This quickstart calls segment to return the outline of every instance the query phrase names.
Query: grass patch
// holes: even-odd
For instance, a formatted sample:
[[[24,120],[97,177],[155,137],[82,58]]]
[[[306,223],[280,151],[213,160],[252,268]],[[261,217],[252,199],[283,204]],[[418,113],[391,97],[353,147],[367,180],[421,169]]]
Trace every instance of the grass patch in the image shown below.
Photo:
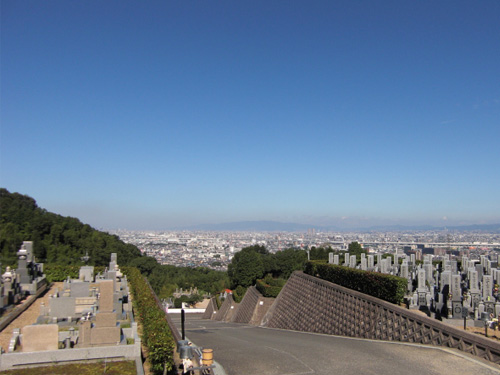
[[[9,375],[64,375],[68,374],[89,375],[100,375],[104,374],[109,375],[137,375],[135,361],[106,362],[102,361],[97,363],[79,363],[73,364],[38,367],[3,371],[2,374]]]

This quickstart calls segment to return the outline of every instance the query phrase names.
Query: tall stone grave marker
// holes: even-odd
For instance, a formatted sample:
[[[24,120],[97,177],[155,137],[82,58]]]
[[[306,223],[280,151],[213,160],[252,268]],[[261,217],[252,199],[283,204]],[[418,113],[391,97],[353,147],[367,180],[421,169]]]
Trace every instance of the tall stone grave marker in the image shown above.
[[[339,265],[339,256],[337,253],[335,256],[334,254],[333,260],[333,264],[338,265]]]
[[[483,276],[482,289],[482,295],[484,300],[488,300],[489,299],[487,298],[492,296],[493,282],[493,277],[490,275],[485,275]]]
[[[367,269],[367,259],[363,257],[361,260],[361,270],[362,270],[366,271]]]
[[[368,255],[367,260],[368,264],[367,265],[370,270],[374,268],[375,264],[374,266],[374,256],[372,255]]]
[[[349,265],[349,254],[347,251],[344,255],[344,262],[343,266],[344,266],[348,267]]]
[[[114,297],[113,299],[114,289],[114,280],[102,280],[99,284],[100,293],[99,302],[99,312],[113,312],[113,303]]]
[[[350,259],[349,262],[349,267],[352,268],[356,268],[357,263],[356,256],[357,255],[351,255],[349,259]]]

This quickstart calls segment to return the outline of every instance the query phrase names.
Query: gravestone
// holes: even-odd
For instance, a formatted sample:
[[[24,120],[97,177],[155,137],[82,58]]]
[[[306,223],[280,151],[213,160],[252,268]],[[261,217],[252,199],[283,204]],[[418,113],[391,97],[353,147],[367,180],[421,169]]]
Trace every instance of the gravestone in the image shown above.
[[[462,256],[461,268],[462,272],[466,272],[468,267],[468,262],[469,260],[467,256]]]
[[[367,260],[368,264],[367,265],[370,270],[374,268],[375,264],[374,266],[374,256],[372,255],[368,255]]]
[[[99,300],[99,312],[113,312],[114,297],[113,299],[114,291],[114,280],[102,280],[99,284],[100,293]]]
[[[92,266],[82,266],[79,271],[79,280],[86,282],[94,282],[94,267]]]
[[[471,291],[472,292],[479,292],[478,276],[478,272],[475,270],[470,270],[469,275],[469,288]]]
[[[451,271],[445,271],[441,273],[441,283],[440,288],[442,291],[445,286],[446,285],[451,286]]]
[[[26,326],[21,329],[22,337],[22,351],[25,352],[46,351],[51,350],[58,350],[58,324],[44,324],[42,325],[30,325]]]
[[[409,274],[408,271],[408,264],[406,262],[403,262],[402,266],[401,264],[401,277],[408,279]]]
[[[382,259],[380,263],[380,272],[385,274],[388,273],[388,264],[387,259]]]
[[[426,287],[426,273],[424,269],[419,269],[418,272],[418,292],[424,292],[427,290]]]
[[[90,295],[90,283],[86,282],[72,281],[70,285],[70,292],[71,297],[89,297]]]
[[[356,268],[357,262],[356,255],[351,255],[349,259],[349,267],[352,268]]]
[[[492,296],[493,283],[492,276],[490,275],[485,275],[483,276],[482,289],[482,296],[484,300],[488,300],[489,299],[487,298]]]
[[[362,258],[361,261],[361,270],[362,270],[366,271],[367,269],[367,260],[366,258]]]
[[[481,278],[482,280],[483,272],[483,268],[481,264],[476,264],[475,267],[476,271],[477,271],[479,281]]]
[[[49,302],[50,316],[60,319],[65,319],[71,316],[74,316],[76,312],[75,307],[76,297],[53,297],[49,298]]]
[[[339,256],[337,253],[335,256],[334,254],[333,260],[333,264],[338,265],[339,265]]]
[[[329,253],[329,258],[328,262],[329,264],[333,264],[334,253],[332,252]]]
[[[430,286],[433,286],[435,283],[435,281],[433,277],[433,267],[432,263],[426,263],[423,265],[423,269],[425,270],[426,275],[426,279]]]
[[[109,266],[109,270],[115,270],[115,266],[117,265],[117,253],[111,253],[111,256]]]
[[[462,292],[461,287],[461,276],[459,275],[452,275],[451,278],[451,286],[452,300],[455,301],[461,301]]]
[[[346,252],[344,255],[344,262],[343,266],[344,266],[348,267],[349,265],[349,253]]]

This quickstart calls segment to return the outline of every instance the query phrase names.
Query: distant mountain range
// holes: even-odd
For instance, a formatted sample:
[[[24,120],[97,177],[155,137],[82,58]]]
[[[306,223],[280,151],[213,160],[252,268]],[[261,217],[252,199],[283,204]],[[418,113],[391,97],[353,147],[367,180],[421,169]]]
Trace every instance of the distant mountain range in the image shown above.
[[[333,226],[322,226],[309,224],[287,223],[272,221],[242,221],[216,224],[203,224],[179,229],[198,231],[227,231],[284,232],[299,232],[311,229],[322,231],[347,232],[351,231],[370,232],[403,231],[420,231],[439,230],[462,231],[479,231],[496,233],[500,233],[500,224],[495,224],[456,226],[440,227],[427,225],[415,226],[394,225],[353,228],[341,228]]]
[[[286,223],[271,221],[240,221],[242,222],[237,222],[214,224],[205,224],[184,228],[190,230],[213,231],[244,231],[267,232],[295,232],[306,231],[309,229],[315,228],[319,229],[317,226],[293,223]],[[330,230],[336,230],[335,228]]]

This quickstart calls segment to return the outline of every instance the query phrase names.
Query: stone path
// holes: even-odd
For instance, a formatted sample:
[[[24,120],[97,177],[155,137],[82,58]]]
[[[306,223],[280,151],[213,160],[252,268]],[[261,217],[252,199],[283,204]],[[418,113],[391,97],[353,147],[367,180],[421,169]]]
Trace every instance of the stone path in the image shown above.
[[[54,291],[57,287],[61,290],[63,283],[59,282],[57,283],[53,283],[52,287],[45,294],[43,297],[39,298],[25,311],[18,317],[7,326],[0,334],[0,345],[4,350],[8,350],[9,343],[12,336],[12,333],[15,328],[21,328],[27,325],[30,325],[36,322],[36,320],[40,313],[40,307],[42,300],[47,306],[49,297]]]

